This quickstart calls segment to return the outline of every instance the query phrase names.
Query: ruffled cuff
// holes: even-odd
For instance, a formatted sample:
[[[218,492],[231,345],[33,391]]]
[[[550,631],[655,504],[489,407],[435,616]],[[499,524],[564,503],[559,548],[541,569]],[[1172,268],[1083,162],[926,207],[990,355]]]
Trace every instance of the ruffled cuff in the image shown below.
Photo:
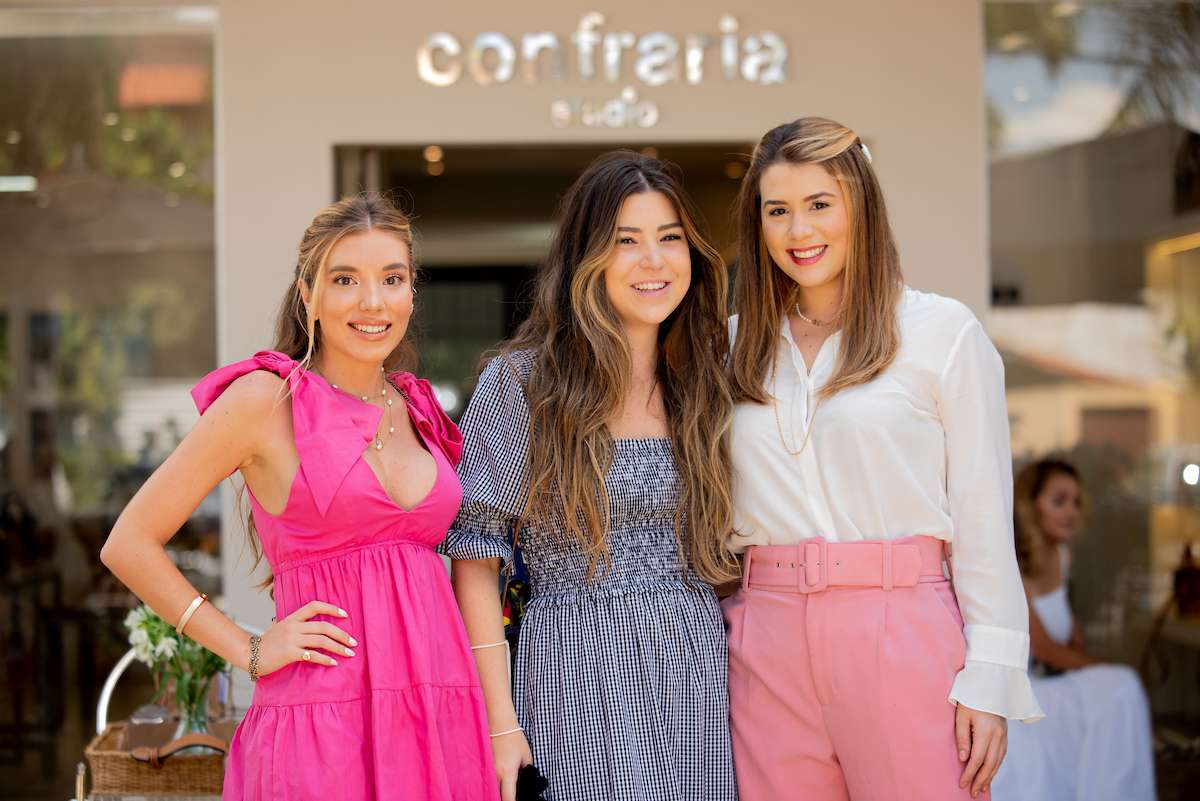
[[[1031,722],[1041,719],[1044,715],[1033,692],[1028,676],[1029,636],[1023,631],[988,625],[969,624],[963,627],[967,645],[964,668],[957,675],[948,700],[970,708],[999,715],[1011,720]]]
[[[997,714],[1007,719],[1031,723],[1041,719],[1044,715],[1033,691],[1026,668],[1020,668],[994,663],[968,660],[956,677],[948,699],[971,709]]]
[[[497,558],[501,560],[502,567],[512,559],[512,548],[507,536],[494,533],[486,533],[456,528],[451,528],[442,543],[438,546],[437,551],[453,560],[481,560]]]

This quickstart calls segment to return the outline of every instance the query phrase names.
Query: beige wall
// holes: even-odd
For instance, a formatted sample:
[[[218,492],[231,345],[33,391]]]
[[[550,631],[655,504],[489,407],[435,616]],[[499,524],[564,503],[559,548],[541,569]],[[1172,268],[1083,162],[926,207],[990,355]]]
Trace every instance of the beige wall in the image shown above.
[[[962,299],[981,312],[988,300],[985,130],[983,108],[982,10],[979,3],[938,0],[768,0],[752,5],[711,0],[552,2],[422,4],[385,0],[208,1],[221,12],[217,38],[217,293],[219,362],[239,359],[267,344],[275,302],[288,281],[296,243],[308,219],[332,196],[334,144],[519,143],[753,141],[771,126],[808,113],[830,116],[856,128],[870,144],[887,197],[910,284]],[[518,42],[521,34],[552,30],[566,44],[583,14],[594,9],[607,15],[604,31],[665,32],[681,40],[690,33],[716,37],[721,14],[735,14],[745,35],[769,29],[784,38],[790,51],[785,83],[768,87],[726,81],[710,63],[704,84],[645,88],[626,71],[622,83],[582,82],[570,68],[568,80],[479,87],[468,78],[445,90],[419,82],[414,62],[417,48],[431,32],[450,31],[467,47],[477,33],[495,30]],[[558,98],[605,101],[629,84],[658,105],[662,120],[651,129],[557,129],[550,124],[549,105]],[[261,626],[271,617],[269,597],[251,587],[243,528],[227,491],[222,545],[227,611]],[[0,0],[0,8],[186,5],[174,0]]]
[[[332,193],[334,144],[562,143],[755,139],[774,124],[805,114],[827,115],[855,127],[870,143],[885,188],[910,282],[984,308],[987,290],[981,11],[977,3],[946,3],[943,0],[767,0],[754,4],[691,0],[685,4],[628,1],[459,4],[305,0],[282,4],[261,0],[221,3],[218,44],[218,308],[220,361],[235,360],[267,344],[276,299],[287,282],[303,226]],[[790,48],[786,83],[765,87],[728,81],[709,70],[701,86],[674,84],[652,89],[630,80],[616,85],[573,77],[529,86],[518,77],[508,84],[481,87],[468,78],[441,90],[420,81],[415,68],[415,51],[431,32],[452,32],[466,47],[478,32],[497,30],[518,41],[523,32],[552,31],[565,41],[585,11],[598,10],[608,16],[604,30],[716,35],[721,13],[734,13],[745,33],[769,30],[779,33]],[[655,129],[554,129],[547,113],[553,99],[609,99],[628,83],[660,106],[661,120]],[[265,623],[266,597],[251,591],[242,565],[226,559],[226,587],[232,609]],[[224,554],[243,552],[241,527],[228,517]]]

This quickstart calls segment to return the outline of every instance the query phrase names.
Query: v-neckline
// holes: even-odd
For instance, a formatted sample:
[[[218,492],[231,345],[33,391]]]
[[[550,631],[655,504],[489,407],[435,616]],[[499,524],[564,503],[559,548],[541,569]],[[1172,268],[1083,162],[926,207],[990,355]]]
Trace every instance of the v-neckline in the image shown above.
[[[390,376],[385,373],[385,380],[389,386],[399,394],[404,401],[405,413],[416,435],[419,445],[433,459],[435,468],[435,480],[424,496],[411,507],[406,507],[391,496],[378,473],[366,458],[367,453],[374,447],[372,439],[359,455],[359,459],[364,465],[374,480],[374,484],[392,506],[404,514],[411,514],[431,500],[442,478],[442,467],[433,449],[426,440],[418,421],[414,416],[414,412],[421,414],[412,405],[406,393],[394,384]],[[310,375],[314,375],[328,386],[333,393],[344,397],[356,403],[379,409],[362,398],[333,385],[327,378],[311,370],[305,370]]]
[[[414,426],[420,445],[433,459],[435,467],[435,480],[424,496],[411,507],[405,507],[390,495],[382,480],[366,457],[367,452],[374,446],[369,444],[360,455],[360,459],[372,476],[375,485],[391,505],[401,512],[408,514],[413,513],[432,498],[441,480],[442,474],[442,467],[435,453],[428,446],[418,426]]]
[[[787,345],[794,364],[804,379],[811,381],[815,373],[822,363],[822,357],[827,348],[836,348],[834,341],[841,338],[841,329],[831,332],[821,343],[813,357],[813,361],[811,367],[805,359],[803,352],[796,341],[791,329],[789,317],[785,314],[781,333]]]
[[[435,471],[434,481],[423,497],[410,507],[405,506],[392,497],[380,476],[369,461],[366,456],[374,446],[372,440],[360,454],[360,459],[374,478],[374,483],[390,504],[398,510],[406,514],[413,513],[432,498],[441,480],[442,470],[441,465],[436,455],[425,438],[418,421],[414,416],[414,410],[406,394],[397,388],[388,377],[388,384],[394,388],[401,396],[404,401],[405,412],[415,434],[419,445],[434,461]],[[351,399],[363,402],[351,395]]]

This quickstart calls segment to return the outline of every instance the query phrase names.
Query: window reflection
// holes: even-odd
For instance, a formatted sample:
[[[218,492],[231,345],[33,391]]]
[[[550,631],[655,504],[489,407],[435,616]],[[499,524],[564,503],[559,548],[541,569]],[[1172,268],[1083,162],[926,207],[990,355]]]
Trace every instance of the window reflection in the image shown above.
[[[197,419],[188,392],[193,383],[215,366],[212,61],[214,13],[209,9],[4,10],[0,44],[0,401],[0,628],[10,665],[0,686],[0,750],[20,756],[35,778],[66,776],[55,764],[56,736],[85,739],[100,681],[127,646],[120,621],[132,599],[99,565],[98,551],[120,509]],[[198,588],[219,593],[218,512],[214,497],[206,501],[173,541],[170,552]],[[138,703],[149,696],[133,677]]]
[[[1053,453],[1064,454],[1082,469],[1091,505],[1086,528],[1075,548],[1070,594],[1093,651],[1106,658],[1145,665],[1157,715],[1200,717],[1200,692],[1178,672],[1194,655],[1200,627],[1171,606],[1185,549],[1200,542],[1200,497],[1190,476],[1199,477],[1200,423],[1200,138],[1200,67],[1197,42],[1200,10],[1194,3],[990,3],[985,4],[987,109],[989,119],[993,302],[988,327],[1006,362],[1015,458],[1021,463]]]

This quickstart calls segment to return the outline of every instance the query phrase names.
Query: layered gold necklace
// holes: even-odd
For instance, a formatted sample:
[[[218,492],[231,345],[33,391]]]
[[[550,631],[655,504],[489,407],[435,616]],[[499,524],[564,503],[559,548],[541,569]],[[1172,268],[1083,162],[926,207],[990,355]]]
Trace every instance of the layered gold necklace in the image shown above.
[[[779,411],[780,400],[776,395],[772,406],[779,438],[785,452],[792,456],[800,456],[807,448],[815,423],[815,418],[820,407],[821,399],[818,397],[804,431],[804,435],[798,450],[791,449],[785,437]],[[831,326],[840,319],[840,313],[826,321],[817,320],[809,317],[802,312],[797,302],[794,307],[794,311],[799,318],[810,325],[823,328]],[[777,381],[778,357],[772,365],[772,389],[777,388]]]
[[[387,418],[387,434],[389,441],[395,430],[392,414],[393,400],[388,393],[389,384],[383,365],[380,372],[385,373],[379,395],[384,402]],[[383,427],[382,424],[376,431],[373,443],[376,451],[380,451],[384,448]],[[365,403],[371,403],[370,395],[364,394],[359,396],[361,401]],[[395,390],[408,402],[407,395],[401,390]],[[339,390],[338,384],[330,382],[333,390]]]

